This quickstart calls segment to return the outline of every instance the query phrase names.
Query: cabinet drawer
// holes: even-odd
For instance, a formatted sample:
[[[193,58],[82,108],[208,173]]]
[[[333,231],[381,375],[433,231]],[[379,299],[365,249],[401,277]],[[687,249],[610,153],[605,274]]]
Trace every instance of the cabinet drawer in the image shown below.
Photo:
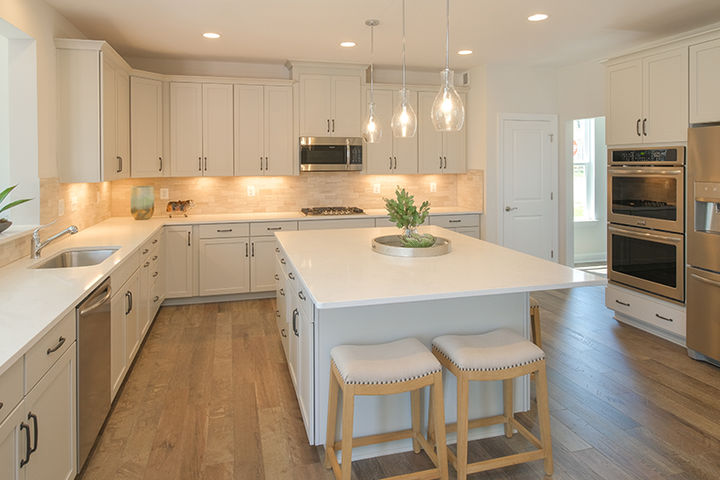
[[[473,227],[466,227],[450,228],[448,229],[456,232],[473,238],[480,239],[480,231],[478,225]]]
[[[655,298],[615,286],[611,285],[606,288],[606,306],[618,313],[641,321],[684,338],[686,334],[686,316],[684,308]]]
[[[76,321],[75,312],[74,310],[69,313],[49,332],[28,351],[25,356],[26,368],[26,385],[25,394],[33,388],[33,387],[49,369],[62,355],[76,339]]]
[[[23,359],[20,358],[7,370],[0,376],[0,424],[21,400],[23,396]]]
[[[352,219],[341,219],[319,220],[310,220],[297,222],[299,223],[299,230],[337,229],[348,228],[360,228],[375,227],[375,219],[371,218],[354,218]]]
[[[141,262],[150,255],[152,254],[152,252],[158,249],[160,242],[162,231],[158,231],[148,241],[144,243],[140,250]]]
[[[118,291],[122,286],[137,269],[140,265],[140,262],[142,249],[141,249],[130,256],[118,266],[118,267],[111,275],[111,287],[113,294]]]
[[[295,304],[299,306],[303,311],[307,318],[312,318],[312,303],[307,292],[307,288],[305,286],[301,281],[297,281],[297,290],[295,294],[296,295]]]
[[[298,229],[297,222],[295,221],[280,221],[276,222],[259,222],[250,224],[250,236],[272,236],[275,232],[282,231],[294,231]]]
[[[459,215],[430,215],[429,220],[429,224],[447,228],[462,227],[470,227],[479,226],[479,216],[476,214],[463,214]]]
[[[249,225],[246,223],[231,223],[227,224],[215,224],[199,225],[199,234],[201,239],[210,238],[244,237],[249,236]]]

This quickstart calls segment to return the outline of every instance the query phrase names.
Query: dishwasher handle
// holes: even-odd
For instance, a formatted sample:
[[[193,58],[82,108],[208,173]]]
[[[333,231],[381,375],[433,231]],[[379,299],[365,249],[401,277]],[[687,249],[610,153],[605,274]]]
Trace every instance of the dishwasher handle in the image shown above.
[[[99,307],[105,303],[111,296],[111,286],[108,284],[106,288],[104,289],[105,291],[104,295],[96,302],[89,306],[80,310],[79,313],[82,316],[86,315]]]

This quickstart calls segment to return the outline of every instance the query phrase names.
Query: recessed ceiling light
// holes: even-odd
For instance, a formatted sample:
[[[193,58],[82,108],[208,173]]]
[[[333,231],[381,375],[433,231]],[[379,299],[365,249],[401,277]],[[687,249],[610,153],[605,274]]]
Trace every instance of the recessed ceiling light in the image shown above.
[[[473,51],[468,49],[462,49],[457,52],[457,54],[462,55],[469,55],[473,53]]]
[[[538,13],[532,15],[528,17],[528,20],[533,22],[537,22],[545,20],[548,18],[548,14]]]
[[[210,39],[215,39],[220,38],[221,35],[217,33],[211,32],[205,32],[207,33],[203,33],[203,37]]]
[[[352,41],[344,41],[340,43],[341,48],[342,47],[348,48],[355,47],[356,45],[356,43]]]

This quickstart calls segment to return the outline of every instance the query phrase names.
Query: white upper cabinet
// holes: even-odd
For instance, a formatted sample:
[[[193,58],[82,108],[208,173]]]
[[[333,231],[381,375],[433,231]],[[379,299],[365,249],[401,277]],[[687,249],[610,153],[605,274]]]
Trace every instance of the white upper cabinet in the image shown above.
[[[362,83],[360,75],[334,75],[312,74],[300,74],[300,136],[329,137],[361,137],[362,107]]]
[[[391,122],[394,106],[399,103],[399,91],[384,89],[376,89],[374,93],[374,100],[376,107],[376,115],[383,132],[380,142],[369,144],[365,143],[363,147],[367,149],[367,165],[364,173],[371,174],[418,174],[418,133],[415,137],[405,138],[395,138],[392,133]],[[409,101],[417,113],[418,105],[416,92],[409,92]],[[369,100],[370,93],[368,89],[367,95]]]
[[[130,127],[129,66],[107,43],[99,41],[56,39],[57,141],[57,156],[60,181],[64,183],[109,181],[128,177],[130,172],[130,156],[129,131]]]
[[[163,157],[163,96],[162,81],[133,76],[130,80],[130,95],[131,159],[131,176],[136,178],[165,176],[168,166]]]
[[[460,132],[439,132],[435,129],[430,116],[433,102],[437,92],[418,92],[418,131],[419,157],[419,173],[424,174],[453,173],[464,173],[466,169],[466,137],[467,123]],[[463,103],[467,104],[466,94],[460,93]]]
[[[688,52],[685,46],[630,61],[610,64],[607,69],[606,79],[607,91],[607,145],[613,145],[673,142],[682,142],[687,140],[688,114]]]
[[[693,124],[700,123],[720,122],[720,39],[714,40],[690,46],[689,51],[690,75],[689,96],[690,100],[689,115],[689,122]]]
[[[170,88],[170,136],[172,161],[171,170],[173,176],[233,176],[233,85],[188,83],[172,82]]]
[[[292,86],[271,86],[235,85],[234,101],[235,135],[235,175],[294,175],[293,100]]]

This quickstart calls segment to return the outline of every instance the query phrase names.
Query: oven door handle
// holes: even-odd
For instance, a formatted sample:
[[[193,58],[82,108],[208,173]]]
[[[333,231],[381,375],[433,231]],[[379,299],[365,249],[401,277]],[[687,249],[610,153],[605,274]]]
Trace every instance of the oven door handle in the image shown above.
[[[654,239],[658,239],[668,241],[677,244],[681,243],[683,239],[681,238],[676,238],[652,233],[638,232],[633,231],[619,228],[612,226],[608,226],[608,231],[613,232],[625,234],[629,236],[638,237],[642,237]]]
[[[660,170],[652,168],[647,168],[633,169],[626,167],[612,167],[608,169],[608,174],[618,175],[622,176],[623,175],[683,175],[683,169],[673,169],[665,170],[667,169]]]
[[[695,279],[708,284],[716,287],[720,287],[720,282],[717,282],[703,277],[693,273],[690,276]]]

